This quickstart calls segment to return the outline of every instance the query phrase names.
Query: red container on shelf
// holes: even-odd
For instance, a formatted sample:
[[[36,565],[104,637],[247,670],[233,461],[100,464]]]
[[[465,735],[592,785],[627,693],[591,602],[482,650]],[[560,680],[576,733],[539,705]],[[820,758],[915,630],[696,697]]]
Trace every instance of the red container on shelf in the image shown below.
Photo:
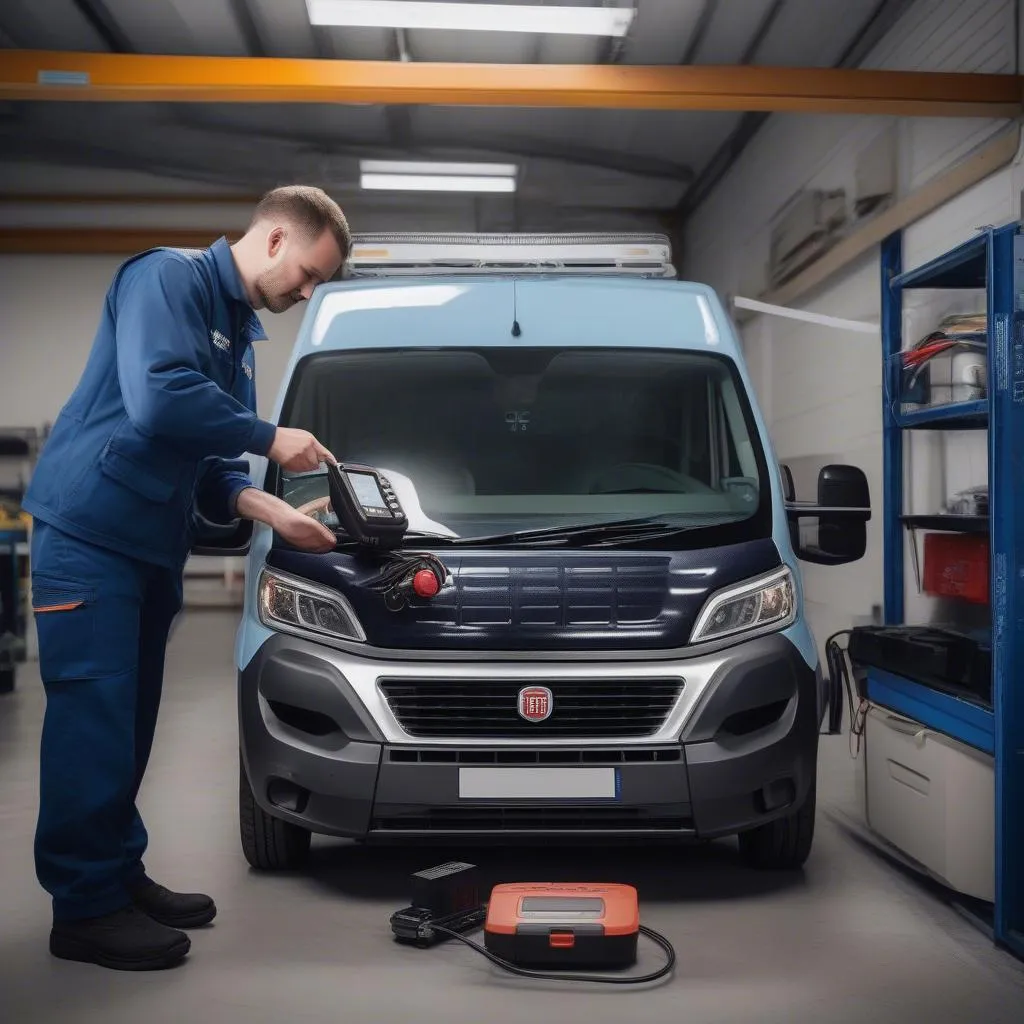
[[[990,599],[989,588],[989,540],[987,535],[936,533],[927,533],[924,539],[924,561],[923,588],[925,592],[935,596],[952,597],[980,604],[988,604]]]

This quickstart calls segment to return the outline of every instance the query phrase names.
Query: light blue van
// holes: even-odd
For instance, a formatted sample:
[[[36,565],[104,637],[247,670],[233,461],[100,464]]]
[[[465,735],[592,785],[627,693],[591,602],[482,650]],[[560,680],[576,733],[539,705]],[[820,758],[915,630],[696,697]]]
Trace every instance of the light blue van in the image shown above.
[[[647,236],[391,236],[357,237],[345,280],[320,286],[309,303],[272,419],[312,431],[342,461],[376,469],[409,521],[399,547],[387,552],[358,544],[338,525],[326,471],[289,477],[272,465],[253,465],[255,482],[338,529],[338,549],[324,556],[299,552],[259,525],[249,539],[245,608],[238,634],[241,840],[248,862],[262,869],[294,868],[303,862],[314,833],[371,842],[707,839],[735,834],[748,864],[789,869],[804,863],[813,842],[818,738],[826,703],[814,640],[805,619],[798,559],[837,565],[863,556],[870,510],[865,475],[853,466],[824,467],[815,504],[797,505],[788,473],[775,459],[730,319],[710,288],[674,279],[667,239]]]

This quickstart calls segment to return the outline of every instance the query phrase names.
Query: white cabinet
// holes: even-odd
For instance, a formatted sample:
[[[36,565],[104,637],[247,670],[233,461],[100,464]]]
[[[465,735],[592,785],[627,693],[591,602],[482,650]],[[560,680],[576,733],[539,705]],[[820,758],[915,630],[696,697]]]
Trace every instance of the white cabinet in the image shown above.
[[[994,758],[885,709],[874,706],[868,711],[864,739],[865,762],[864,795],[866,819],[870,828],[955,891],[990,902],[994,900],[994,834],[995,823]]]

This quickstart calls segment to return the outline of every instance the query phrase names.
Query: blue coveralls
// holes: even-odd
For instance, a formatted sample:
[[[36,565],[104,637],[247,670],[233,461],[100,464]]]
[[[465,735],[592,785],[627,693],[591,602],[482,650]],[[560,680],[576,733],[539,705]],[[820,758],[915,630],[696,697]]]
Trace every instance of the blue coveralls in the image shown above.
[[[32,591],[46,704],[42,735],[40,805],[35,844],[36,871],[41,885],[51,896],[56,921],[101,916],[129,904],[128,885],[143,878],[147,833],[135,803],[151,749],[160,700],[166,639],[182,600],[182,568],[202,522],[230,524],[237,494],[251,483],[242,453],[267,454],[276,428],[256,415],[252,342],[267,337],[245,294],[228,243],[222,237],[207,250],[152,249],[125,262],[114,277],[82,379],[59,415],[33,475],[23,506],[34,518],[31,552]]]

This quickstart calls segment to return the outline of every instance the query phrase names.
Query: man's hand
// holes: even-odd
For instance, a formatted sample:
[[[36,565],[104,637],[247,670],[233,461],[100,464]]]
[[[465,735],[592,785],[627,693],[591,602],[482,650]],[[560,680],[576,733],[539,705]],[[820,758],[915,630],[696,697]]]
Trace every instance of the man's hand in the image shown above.
[[[316,553],[327,553],[336,547],[336,537],[327,527],[278,498],[254,487],[247,487],[241,491],[237,499],[236,514],[243,518],[254,520],[268,525],[290,543],[300,549]]]
[[[337,543],[335,535],[321,523],[292,509],[290,514],[282,514],[275,524],[276,532],[294,546],[303,550],[316,553],[325,553],[333,550]]]
[[[273,443],[268,453],[268,458],[289,472],[305,472],[317,469],[322,462],[336,463],[334,456],[308,431],[293,428],[277,427]]]

